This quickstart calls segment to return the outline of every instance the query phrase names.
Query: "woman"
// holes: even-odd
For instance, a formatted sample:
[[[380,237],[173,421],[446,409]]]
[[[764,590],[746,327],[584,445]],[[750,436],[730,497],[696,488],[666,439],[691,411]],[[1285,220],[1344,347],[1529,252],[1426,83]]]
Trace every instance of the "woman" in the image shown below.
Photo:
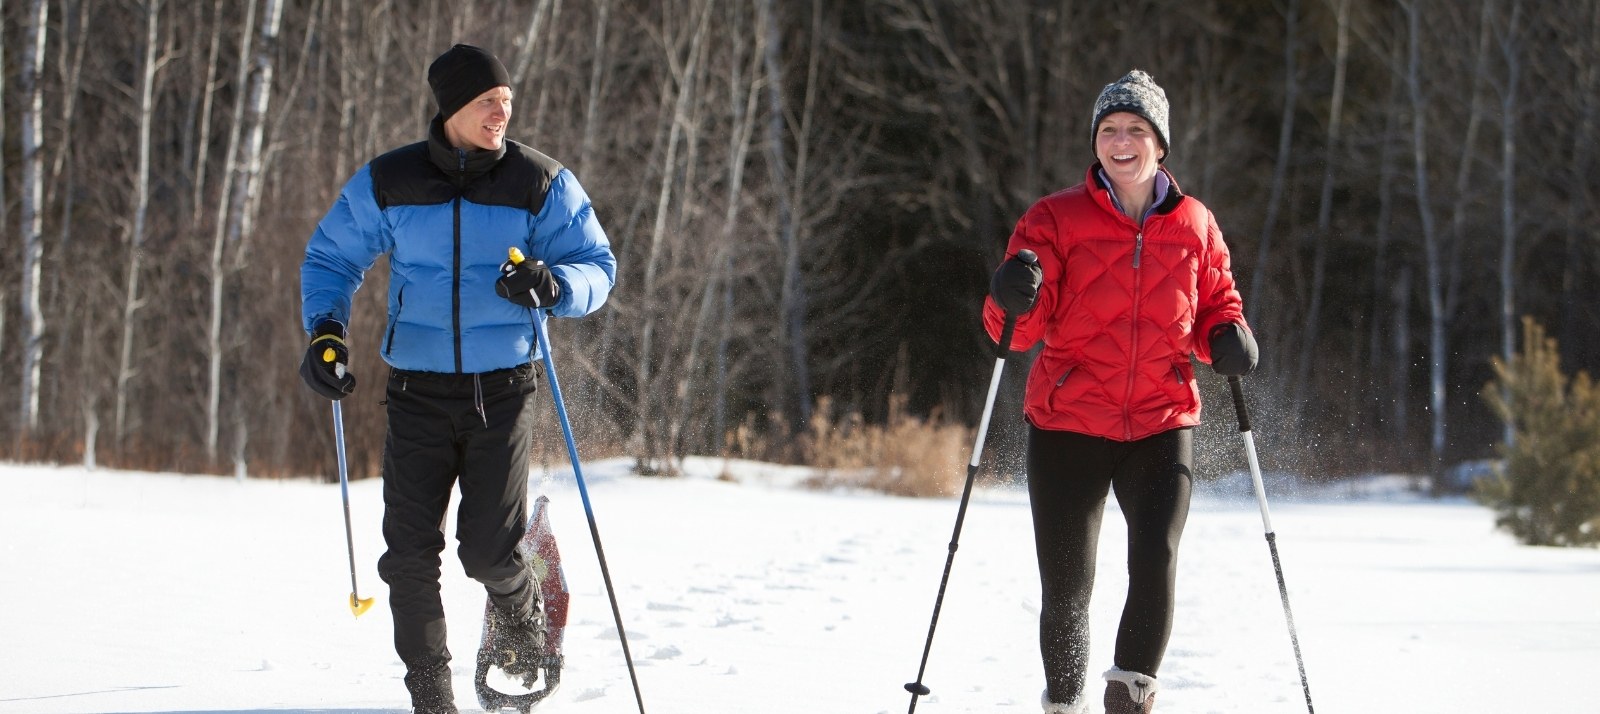
[[[1010,348],[1021,352],[1043,339],[1045,346],[1027,379],[1024,412],[1029,425],[1027,473],[1042,591],[1040,640],[1046,679],[1044,712],[1079,714],[1089,711],[1084,681],[1089,649],[1088,613],[1101,519],[1108,492],[1113,490],[1128,528],[1129,585],[1104,698],[1106,714],[1151,713],[1158,685],[1156,675],[1171,633],[1177,548],[1189,506],[1192,471],[1192,428],[1199,422],[1200,402],[1190,355],[1225,375],[1245,375],[1255,366],[1257,347],[1245,324],[1226,246],[1211,212],[1197,200],[1184,194],[1162,164],[1169,150],[1168,106],[1164,91],[1145,73],[1136,69],[1103,89],[1094,106],[1090,140],[1097,159],[1081,184],[1039,199],[1019,221],[993,279],[983,315],[990,337],[997,340],[1008,315],[1018,320]],[[1036,263],[1014,257],[1025,248],[1037,255]]]

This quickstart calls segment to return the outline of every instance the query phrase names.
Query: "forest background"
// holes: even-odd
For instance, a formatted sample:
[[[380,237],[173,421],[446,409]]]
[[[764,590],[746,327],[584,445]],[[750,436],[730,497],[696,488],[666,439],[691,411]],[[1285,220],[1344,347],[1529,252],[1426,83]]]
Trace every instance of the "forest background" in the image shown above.
[[[1510,360],[1525,315],[1549,329],[1567,370],[1600,368],[1596,153],[1600,89],[1600,4],[1590,0],[1196,0],[1107,3],[1024,0],[530,0],[518,2],[443,0],[0,0],[0,121],[0,457],[136,468],[261,475],[334,474],[328,404],[300,385],[299,267],[307,238],[352,171],[377,154],[420,139],[435,108],[424,79],[428,62],[456,41],[494,50],[514,76],[515,112],[508,134],[571,167],[591,195],[620,261],[617,288],[601,313],[552,325],[556,361],[585,455],[632,454],[643,471],[668,472],[681,454],[717,454],[842,466],[853,448],[937,454],[957,473],[983,404],[993,349],[979,327],[978,309],[1013,223],[1036,198],[1081,181],[1090,162],[1089,111],[1100,88],[1136,66],[1153,74],[1172,102],[1170,168],[1185,192],[1204,200],[1220,221],[1263,360],[1247,383],[1267,467],[1327,477],[1377,470],[1425,472],[1492,455],[1504,429],[1482,397],[1494,357]],[[344,403],[353,477],[376,476],[381,445],[386,264],[380,260],[357,298],[351,337],[358,392]],[[1202,462],[1236,461],[1224,384],[1206,369]],[[993,436],[1003,471],[1017,472],[1023,358],[1010,361]],[[554,418],[541,436],[543,458],[563,459]]]

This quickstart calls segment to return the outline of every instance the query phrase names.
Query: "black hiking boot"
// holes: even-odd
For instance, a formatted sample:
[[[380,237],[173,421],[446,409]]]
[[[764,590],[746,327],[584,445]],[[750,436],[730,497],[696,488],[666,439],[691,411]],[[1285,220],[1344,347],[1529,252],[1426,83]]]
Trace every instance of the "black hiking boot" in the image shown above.
[[[404,681],[411,696],[413,714],[459,714],[454,702],[450,668],[448,663],[440,663],[414,671],[409,671],[405,676]]]

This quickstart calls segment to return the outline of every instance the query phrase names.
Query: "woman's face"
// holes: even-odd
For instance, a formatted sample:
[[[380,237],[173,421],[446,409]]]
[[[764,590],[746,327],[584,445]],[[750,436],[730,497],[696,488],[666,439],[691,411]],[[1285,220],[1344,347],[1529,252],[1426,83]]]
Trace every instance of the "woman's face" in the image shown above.
[[[1158,136],[1149,122],[1139,115],[1129,112],[1114,112],[1103,117],[1096,130],[1095,141],[1096,155],[1109,178],[1119,186],[1130,187],[1142,185],[1152,180],[1164,155]]]

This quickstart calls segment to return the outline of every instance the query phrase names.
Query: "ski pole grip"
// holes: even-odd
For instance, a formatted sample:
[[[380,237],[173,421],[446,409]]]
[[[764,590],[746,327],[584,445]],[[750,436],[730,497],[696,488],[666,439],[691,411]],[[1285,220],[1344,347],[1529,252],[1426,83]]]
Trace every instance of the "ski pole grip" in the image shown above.
[[[1251,431],[1250,421],[1243,395],[1241,377],[1231,375],[1228,379],[1239,425],[1239,431],[1242,433]]]
[[[1007,358],[1011,350],[1010,346],[1017,320],[1016,316],[1006,312],[1004,325],[998,342],[996,346],[995,353],[997,358],[1002,359]]]
[[[1004,360],[1011,351],[1010,346],[1016,323],[1019,316],[1006,311],[1004,326],[999,340],[996,347],[996,357]],[[1029,249],[1020,249],[1014,258],[1024,263],[1034,266],[1038,266],[1038,258],[1036,253]]]

